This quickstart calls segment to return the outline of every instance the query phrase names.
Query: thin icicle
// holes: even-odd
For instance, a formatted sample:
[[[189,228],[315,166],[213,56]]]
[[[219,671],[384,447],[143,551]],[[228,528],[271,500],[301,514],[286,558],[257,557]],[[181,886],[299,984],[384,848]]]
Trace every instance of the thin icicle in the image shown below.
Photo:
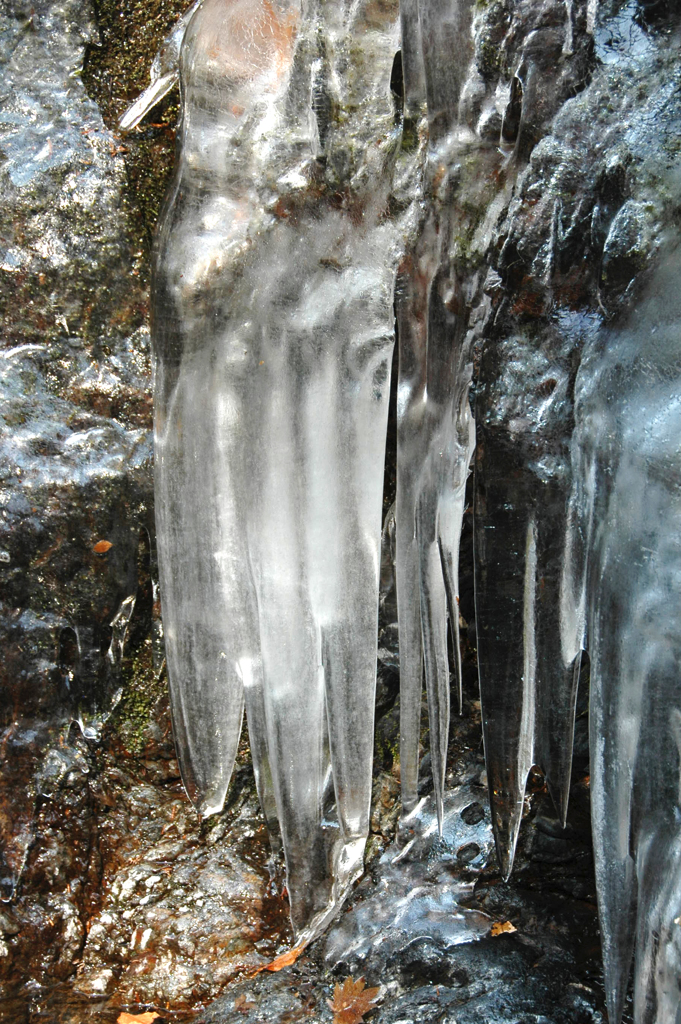
[[[527,776],[533,764],[540,765],[561,818],[565,820],[570,783],[577,677],[576,664],[581,638],[569,637],[566,617],[572,597],[563,583],[563,540],[568,521],[569,452],[565,436],[570,426],[569,370],[552,335],[548,335],[544,349],[519,330],[515,336],[484,343],[476,403],[477,441],[475,488],[475,589],[478,660],[486,757],[497,849],[504,875],[510,874],[522,813]],[[523,715],[523,708],[534,707],[530,722]]]
[[[179,81],[180,52],[186,31],[193,16],[203,0],[197,0],[178,21],[168,34],[150,69],[150,84],[125,112],[119,122],[122,131],[132,131],[155,106],[163,100]]]
[[[467,294],[458,268],[457,233],[466,229],[454,204],[461,161],[479,141],[459,131],[459,100],[471,53],[470,4],[465,0],[423,0],[417,5],[430,144],[424,170],[424,187],[431,197],[417,237],[401,266],[396,291],[399,346],[396,563],[401,683],[401,764],[403,809],[407,814],[416,804],[418,788],[418,755],[423,671],[428,699],[431,761],[438,818],[441,824],[450,713],[450,670],[447,646],[447,620],[451,630],[458,703],[461,708],[461,661],[459,647],[458,570],[460,534],[465,502],[465,488],[474,441],[474,427],[467,399],[471,373],[470,337],[467,333]],[[402,22],[416,33],[414,4],[403,5]],[[409,51],[414,83],[419,82],[418,64],[413,48]],[[456,62],[449,58],[454,50],[460,55]]]

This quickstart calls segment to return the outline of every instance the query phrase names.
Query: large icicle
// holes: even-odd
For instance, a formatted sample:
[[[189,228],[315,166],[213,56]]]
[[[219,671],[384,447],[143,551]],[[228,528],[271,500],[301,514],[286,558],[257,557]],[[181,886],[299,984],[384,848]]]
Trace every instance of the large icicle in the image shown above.
[[[417,803],[419,738],[422,682],[424,668],[429,709],[431,761],[438,817],[441,824],[450,710],[447,618],[451,628],[460,703],[461,685],[458,610],[458,554],[466,484],[475,433],[467,400],[471,369],[466,340],[465,299],[456,266],[454,186],[450,171],[472,142],[456,140],[459,95],[467,63],[452,63],[447,54],[470,49],[469,5],[466,1],[419,3],[418,27],[421,37],[430,138],[425,174],[437,196],[423,218],[418,239],[406,256],[397,282],[397,306],[399,346],[396,566],[401,680],[401,769],[403,809],[408,813]],[[418,53],[408,50],[406,81],[411,102],[417,98],[420,75]],[[417,28],[412,4],[404,4],[403,26]]]
[[[467,400],[471,371],[460,309],[464,301],[448,251],[452,241],[446,211],[428,218],[398,278],[398,328],[400,344],[398,403],[398,471],[396,521],[397,559],[396,563],[401,683],[401,767],[403,808],[408,812],[417,803],[418,759],[422,680],[424,666],[429,707],[431,760],[438,813],[441,817],[449,722],[449,672],[446,629],[449,616],[459,691],[461,676],[458,628],[458,552],[465,497],[465,485],[473,444],[473,424]]]
[[[680,790],[681,698],[679,663],[681,656],[681,460],[678,453],[681,424],[679,333],[681,257],[678,247],[664,258],[636,308],[621,327],[601,330],[588,347],[577,380],[576,429],[573,454],[575,480],[571,501],[573,528],[569,531],[564,586],[571,608],[585,607],[584,615],[564,618],[563,633],[567,647],[582,639],[582,622],[586,616],[591,670],[592,819],[609,1018],[615,1024],[621,1019],[633,951],[636,946],[634,1016],[637,1024],[664,1024],[678,1020],[681,1013],[681,857],[681,794]]]
[[[260,800],[276,841],[278,819],[287,865],[287,884],[296,941],[304,942],[322,928],[362,869],[370,807],[383,462],[393,340],[393,286],[412,194],[406,191],[392,217],[388,200],[401,137],[390,82],[400,29],[397,2],[377,8],[369,3],[299,4],[285,0],[205,0],[188,24],[180,59],[183,117],[178,169],[157,237],[154,285],[156,496],[164,622],[176,739],[186,786],[203,815],[220,810],[229,784],[245,701]],[[409,188],[408,154],[401,164],[402,189]]]

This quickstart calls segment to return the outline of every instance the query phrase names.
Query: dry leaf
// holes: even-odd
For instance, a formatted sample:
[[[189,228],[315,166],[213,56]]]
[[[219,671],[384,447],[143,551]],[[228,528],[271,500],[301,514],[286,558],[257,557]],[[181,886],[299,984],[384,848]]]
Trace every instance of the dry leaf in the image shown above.
[[[333,1000],[327,1000],[328,1004],[334,1015],[333,1024],[362,1024],[365,1015],[376,1006],[380,987],[366,989],[364,977],[355,981],[349,976],[342,985],[335,984]]]
[[[126,1012],[122,1012],[117,1019],[117,1024],[153,1024],[154,1020],[158,1019],[160,1015],[154,1011],[149,1011],[141,1014],[130,1014]]]
[[[96,554],[103,554],[107,552],[111,549],[113,545],[111,541],[105,540],[101,540],[94,545],[93,550]]]
[[[496,922],[491,925],[491,936],[495,937],[505,933],[512,933],[517,931],[516,927],[509,921],[502,922]]]
[[[306,944],[302,944],[281,954],[272,961],[256,969],[251,976],[255,976],[263,971],[277,972],[295,963],[306,947]]]

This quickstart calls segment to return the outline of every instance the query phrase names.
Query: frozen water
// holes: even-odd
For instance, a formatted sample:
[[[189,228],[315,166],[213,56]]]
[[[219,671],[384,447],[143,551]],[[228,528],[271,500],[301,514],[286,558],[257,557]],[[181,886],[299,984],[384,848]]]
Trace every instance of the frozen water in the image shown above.
[[[325,945],[325,959],[333,965],[360,966],[379,948],[386,959],[421,937],[437,943],[446,949],[488,937],[493,922],[485,913],[462,906],[473,895],[475,876],[483,870],[493,852],[493,838],[487,806],[487,795],[481,785],[465,784],[446,794],[440,822],[432,795],[420,800],[411,813],[402,817],[394,843],[387,849],[373,871],[379,882],[372,886],[366,899],[357,901],[334,928]],[[469,825],[464,812],[473,806],[479,811],[480,819]],[[460,878],[462,862],[466,864],[467,879]]]
[[[152,108],[162,100],[178,82],[181,46],[188,26],[201,1],[197,0],[178,21],[167,36],[163,46],[153,61],[150,71],[150,85],[126,111],[120,121],[120,126],[123,131],[129,131],[135,128]]]
[[[419,3],[419,23],[430,135],[423,190],[435,197],[420,220],[418,234],[401,264],[396,290],[399,348],[397,486],[396,515],[396,572],[400,655],[401,717],[400,759],[403,809],[410,813],[418,800],[418,764],[422,690],[424,671],[429,709],[431,760],[438,816],[441,820],[450,712],[450,687],[447,642],[447,620],[451,629],[460,704],[461,698],[461,666],[459,648],[458,575],[459,544],[465,500],[465,486],[474,444],[474,426],[467,398],[472,369],[465,315],[468,296],[457,262],[454,197],[461,160],[477,141],[459,132],[458,104],[462,81],[469,67],[465,60],[451,62],[451,52],[465,54],[470,47],[468,3]],[[406,77],[407,96],[418,96],[419,70],[418,53],[410,49]],[[402,15],[408,29],[414,11],[408,3]]]
[[[620,1020],[635,943],[635,1020],[642,1023],[677,1021],[681,1006],[681,933],[678,922],[681,911],[681,794],[679,790],[681,695],[678,666],[681,655],[681,621],[678,598],[681,581],[681,464],[679,460],[681,413],[678,385],[681,368],[678,340],[681,306],[678,286],[681,258],[678,248],[666,256],[625,324],[596,334],[583,360],[576,384],[575,483],[572,490],[564,591],[570,598],[563,627],[564,643],[569,649],[581,641],[585,624],[591,665],[592,817],[610,1020]]]
[[[367,13],[363,4],[309,5],[303,17],[296,3],[205,1],[188,22],[180,56],[183,114],[179,162],[156,242],[154,297],[156,503],[161,590],[175,734],[186,788],[204,816],[222,809],[246,709],[259,796],[275,842],[281,830],[295,939],[304,942],[322,927],[363,867],[371,789],[383,463],[394,329],[393,285],[408,214],[386,215],[393,171],[398,164],[404,190],[411,156],[401,157],[390,78],[399,37],[398,4]]]
[[[477,644],[485,746],[498,848],[503,874],[510,874],[523,806],[526,780],[533,763],[543,767],[553,799],[564,820],[567,809],[573,741],[574,708],[580,645],[562,646],[560,628],[560,587],[567,498],[570,478],[569,447],[572,407],[569,392],[569,344],[564,343],[562,331],[546,330],[540,349],[535,339],[519,334],[483,349],[476,409],[478,452],[476,460],[475,529]]]
[[[296,940],[305,942],[325,925],[361,870],[369,816],[381,522],[381,486],[393,335],[393,284],[399,341],[397,492],[394,533],[401,681],[401,769],[404,818],[416,813],[422,683],[427,687],[436,817],[446,832],[445,766],[450,708],[449,622],[459,694],[458,548],[475,431],[468,400],[475,335],[467,311],[482,300],[484,274],[460,240],[478,238],[478,256],[486,253],[501,205],[486,211],[472,184],[500,167],[504,148],[489,125],[510,136],[513,90],[504,117],[484,99],[471,51],[471,4],[462,0],[408,0],[383,4],[204,0],[171,35],[148,90],[123,120],[130,128],[180,73],[184,113],[178,167],[157,238],[154,292],[156,486],[159,559],[175,732],[186,788],[204,816],[222,808],[246,709],[258,791],[274,844],[283,843]],[[539,764],[563,819],[567,810],[577,672],[587,638],[591,657],[594,836],[611,1019],[619,1020],[636,936],[636,1020],[678,1021],[681,907],[678,666],[679,502],[677,355],[679,256],[671,252],[626,325],[588,332],[577,386],[576,432],[569,457],[575,351],[557,312],[540,339],[518,330],[483,346],[479,367],[475,501],[476,618],[484,736],[496,841],[503,873],[510,873],[530,767]],[[444,891],[404,897],[404,920],[413,931],[457,903]],[[549,291],[561,227],[561,205],[556,199],[551,237],[532,267]],[[624,230],[642,211],[630,200],[612,221]],[[560,46],[572,53],[574,6],[568,5]],[[426,106],[429,138],[420,149],[413,125]],[[520,134],[513,154],[519,163],[536,140]],[[536,76],[525,91],[523,110],[539,103]],[[388,580],[393,525],[387,521],[384,572]]]

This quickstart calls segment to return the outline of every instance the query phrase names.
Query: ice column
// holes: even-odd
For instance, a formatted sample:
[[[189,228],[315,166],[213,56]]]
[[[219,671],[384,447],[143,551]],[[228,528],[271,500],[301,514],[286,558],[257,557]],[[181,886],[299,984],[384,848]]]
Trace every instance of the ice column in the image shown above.
[[[246,708],[259,795],[273,834],[281,830],[295,939],[305,942],[323,926],[362,869],[370,807],[383,465],[394,324],[393,283],[409,217],[409,154],[400,155],[400,123],[390,83],[399,34],[398,3],[291,3],[287,0],[205,0],[188,23],[181,50],[182,124],[178,166],[157,235],[153,292],[157,532],[166,645],[176,741],[186,787],[203,816],[222,809]],[[404,194],[398,204],[389,200],[396,167]]]
[[[408,813],[417,802],[420,717],[424,673],[429,707],[431,761],[438,814],[441,820],[450,712],[450,669],[448,657],[447,620],[450,627],[456,680],[461,701],[461,665],[459,649],[458,576],[459,543],[465,502],[465,488],[475,439],[468,395],[472,369],[470,309],[480,284],[478,273],[469,273],[463,246],[472,235],[479,197],[476,181],[483,181],[497,150],[477,135],[464,97],[469,77],[478,75],[472,64],[471,5],[465,0],[423,0],[402,4],[403,30],[411,33],[409,46],[404,46],[405,93],[414,116],[419,95],[427,102],[428,145],[421,189],[426,197],[416,239],[409,247],[399,271],[396,293],[399,348],[398,430],[396,526],[396,558],[401,686],[401,768],[403,809]],[[458,202],[465,193],[467,204]]]
[[[592,819],[609,1018],[615,1024],[621,1019],[635,945],[635,1019],[638,1024],[676,1022],[681,1012],[681,806],[680,775],[681,731],[681,458],[678,445],[681,434],[681,357],[679,348],[681,256],[678,247],[665,255],[642,297],[621,327],[601,329],[587,348],[576,382],[576,428],[573,446],[574,473],[563,592],[565,616],[561,628],[567,650],[583,643],[585,624],[591,664],[591,769]]]

